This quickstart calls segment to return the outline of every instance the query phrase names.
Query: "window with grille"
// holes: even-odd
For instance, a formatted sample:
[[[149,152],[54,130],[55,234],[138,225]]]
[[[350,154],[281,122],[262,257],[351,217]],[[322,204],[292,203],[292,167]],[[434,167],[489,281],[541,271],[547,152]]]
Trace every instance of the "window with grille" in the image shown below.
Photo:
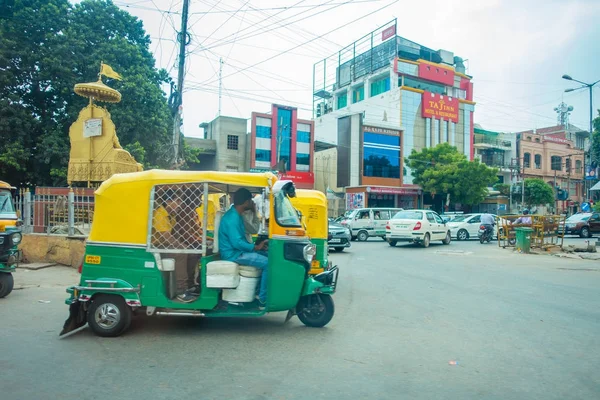
[[[524,168],[530,168],[530,162],[531,154],[529,153],[525,153],[524,156]]]
[[[236,135],[228,135],[227,138],[227,149],[232,150],[238,150],[239,142],[239,137]]]
[[[559,156],[552,156],[551,159],[551,170],[557,171],[561,171],[562,169],[562,158]]]
[[[541,169],[542,161],[542,156],[538,154],[536,154],[534,158],[535,166],[536,169]]]

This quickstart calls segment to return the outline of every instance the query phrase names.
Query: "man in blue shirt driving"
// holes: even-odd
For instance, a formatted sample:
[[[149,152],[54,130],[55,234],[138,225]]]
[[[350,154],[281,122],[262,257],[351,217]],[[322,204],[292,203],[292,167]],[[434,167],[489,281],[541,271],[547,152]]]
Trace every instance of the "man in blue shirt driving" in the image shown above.
[[[233,200],[234,205],[225,213],[220,222],[218,238],[220,251],[222,260],[235,262],[240,265],[252,266],[262,270],[259,295],[258,297],[261,308],[265,306],[267,291],[267,270],[268,264],[267,251],[267,242],[266,240],[256,244],[249,243],[246,238],[246,232],[242,215],[245,211],[254,210],[254,203],[250,191],[244,188],[241,188],[234,193]]]

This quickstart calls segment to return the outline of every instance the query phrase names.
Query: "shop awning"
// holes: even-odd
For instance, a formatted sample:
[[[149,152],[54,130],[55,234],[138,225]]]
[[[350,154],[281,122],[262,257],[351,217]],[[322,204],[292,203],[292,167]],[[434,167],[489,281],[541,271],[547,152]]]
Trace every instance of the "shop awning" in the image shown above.
[[[590,190],[591,191],[600,191],[600,182],[599,182],[595,184]]]

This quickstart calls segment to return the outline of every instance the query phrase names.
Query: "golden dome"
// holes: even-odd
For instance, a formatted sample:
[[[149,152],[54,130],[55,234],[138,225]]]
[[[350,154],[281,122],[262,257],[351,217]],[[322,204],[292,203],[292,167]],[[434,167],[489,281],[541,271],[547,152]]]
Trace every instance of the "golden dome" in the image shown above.
[[[103,83],[100,80],[96,82],[84,83],[76,84],[74,88],[75,93],[83,97],[92,98],[97,101],[107,102],[112,103],[116,103],[120,102],[121,98],[121,94],[116,90],[109,87]]]

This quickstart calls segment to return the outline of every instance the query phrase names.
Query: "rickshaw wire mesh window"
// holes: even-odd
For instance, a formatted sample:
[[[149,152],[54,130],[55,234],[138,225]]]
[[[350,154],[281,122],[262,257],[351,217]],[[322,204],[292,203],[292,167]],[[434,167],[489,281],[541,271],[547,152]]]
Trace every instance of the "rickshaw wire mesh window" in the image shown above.
[[[202,253],[202,218],[204,211],[202,201],[204,184],[198,183],[187,183],[185,184],[159,185],[155,187],[152,205],[151,226],[151,235],[149,249],[159,252],[190,253]],[[207,233],[207,247],[212,247],[212,240]],[[216,211],[209,207],[209,220],[210,214]]]

